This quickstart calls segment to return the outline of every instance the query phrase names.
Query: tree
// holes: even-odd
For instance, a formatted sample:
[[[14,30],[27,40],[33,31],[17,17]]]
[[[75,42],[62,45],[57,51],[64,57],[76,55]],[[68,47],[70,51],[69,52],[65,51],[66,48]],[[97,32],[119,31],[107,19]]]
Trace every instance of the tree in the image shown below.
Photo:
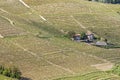
[[[81,39],[84,39],[82,40],[87,39],[87,36],[85,32],[82,32],[81,35]]]
[[[8,69],[5,69],[2,74],[5,76],[9,76],[7,75],[9,74]]]
[[[19,69],[15,67],[9,68],[5,68],[4,66],[0,66],[0,74],[1,74],[8,77],[20,79],[21,77],[21,73]]]
[[[20,79],[21,77],[21,73],[19,69],[15,67],[14,67],[12,68],[11,69],[11,77],[14,78]]]
[[[108,40],[107,39],[104,40],[107,44]]]
[[[0,74],[2,74],[4,70],[4,66],[0,65]]]
[[[93,1],[101,2],[106,3],[114,3],[112,4],[120,3],[120,0],[91,0]],[[89,1],[90,1],[90,0],[89,0]]]

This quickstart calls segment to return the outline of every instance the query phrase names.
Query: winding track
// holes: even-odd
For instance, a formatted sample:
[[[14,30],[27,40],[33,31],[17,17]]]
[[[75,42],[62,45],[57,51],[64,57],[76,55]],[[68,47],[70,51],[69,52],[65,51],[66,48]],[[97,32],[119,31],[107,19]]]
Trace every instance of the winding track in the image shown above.
[[[86,29],[86,27],[79,22],[79,21],[75,19],[73,15],[70,16],[81,28]]]

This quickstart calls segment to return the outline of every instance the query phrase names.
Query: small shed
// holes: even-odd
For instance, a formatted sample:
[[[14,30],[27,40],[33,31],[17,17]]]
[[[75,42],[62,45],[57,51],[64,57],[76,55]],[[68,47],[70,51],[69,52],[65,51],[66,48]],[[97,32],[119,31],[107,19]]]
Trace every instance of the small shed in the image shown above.
[[[107,43],[103,41],[97,41],[96,44],[96,46],[107,46]]]

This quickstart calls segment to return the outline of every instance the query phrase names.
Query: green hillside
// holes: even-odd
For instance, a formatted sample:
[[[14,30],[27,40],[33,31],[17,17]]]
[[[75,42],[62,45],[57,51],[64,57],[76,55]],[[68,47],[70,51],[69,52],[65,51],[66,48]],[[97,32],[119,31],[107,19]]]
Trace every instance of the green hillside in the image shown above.
[[[76,78],[69,78],[69,77],[73,76],[77,76],[79,75],[82,80],[83,76],[80,76],[88,73],[95,72],[103,70],[106,70],[106,67],[111,66],[109,69],[115,64],[120,62],[120,48],[112,49],[106,49],[90,45],[86,43],[82,42],[78,42],[72,41],[64,36],[64,34],[70,31],[74,31],[77,33],[85,32],[89,30],[93,32],[97,35],[103,38],[107,38],[109,42],[120,46],[120,4],[108,4],[86,1],[88,0],[22,0],[0,0],[0,63],[9,66],[17,66],[22,72],[22,76],[34,80],[51,80],[60,78],[61,79],[64,77],[68,77],[68,78],[64,80],[79,80]],[[97,76],[100,77],[100,80],[104,80],[104,74],[106,74],[106,78],[113,78],[116,76],[102,72],[100,73],[96,73]],[[93,77],[91,80],[99,80],[92,73]],[[104,65],[102,69],[96,68],[100,66],[98,64]],[[117,75],[116,79],[120,79]],[[89,80],[88,78],[84,80]]]
[[[18,79],[14,79],[10,78],[0,75],[0,80],[16,80]]]
[[[56,79],[57,80],[119,80],[120,78],[120,77],[110,74],[109,74],[105,72],[92,72],[94,73],[90,73],[80,76],[70,77],[66,78],[68,77]]]

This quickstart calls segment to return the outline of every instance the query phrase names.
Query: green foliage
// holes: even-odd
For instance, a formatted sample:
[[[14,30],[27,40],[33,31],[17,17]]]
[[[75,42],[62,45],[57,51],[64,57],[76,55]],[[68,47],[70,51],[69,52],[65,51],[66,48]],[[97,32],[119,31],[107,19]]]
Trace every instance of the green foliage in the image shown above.
[[[120,12],[118,11],[117,12],[120,16]]]
[[[0,66],[0,74],[2,74],[4,70],[4,68],[1,64]]]
[[[14,67],[12,68],[11,69],[11,77],[14,78],[20,79],[21,75],[21,74],[20,70],[15,67]]]
[[[21,77],[21,73],[19,69],[15,67],[9,68],[5,68],[4,66],[0,66],[0,74],[1,74],[8,77],[20,79]]]
[[[69,31],[67,35],[66,36],[70,38],[71,38],[77,33],[74,31]]]
[[[9,73],[8,69],[5,69],[2,74],[5,76],[8,76],[9,74]]]
[[[118,64],[114,66],[111,72],[120,76],[120,65]]]
[[[81,39],[86,39],[87,37],[86,33],[84,32],[82,32],[81,35]]]

